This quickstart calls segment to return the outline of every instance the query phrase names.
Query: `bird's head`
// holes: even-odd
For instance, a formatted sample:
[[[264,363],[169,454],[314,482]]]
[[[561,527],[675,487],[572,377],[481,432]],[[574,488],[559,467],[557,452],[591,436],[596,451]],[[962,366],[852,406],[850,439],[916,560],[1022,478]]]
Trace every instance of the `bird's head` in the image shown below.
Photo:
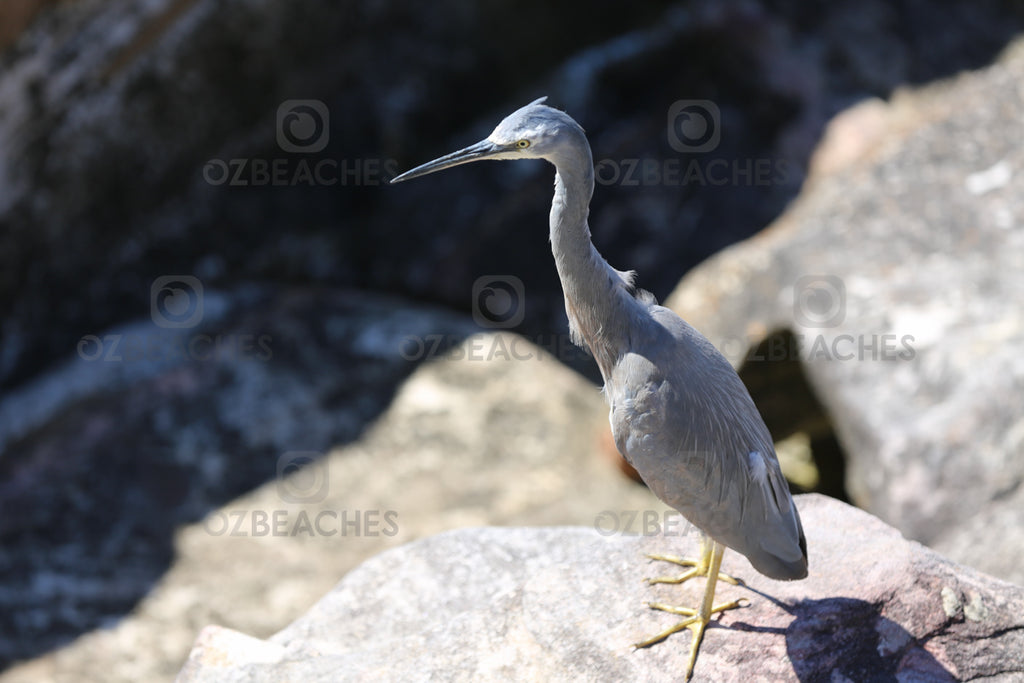
[[[582,128],[566,113],[543,104],[547,97],[542,97],[510,114],[497,126],[487,138],[475,144],[422,165],[395,177],[391,182],[395,183],[462,164],[482,160],[510,160],[544,158],[550,160],[557,154],[559,147],[568,137],[583,136]]]

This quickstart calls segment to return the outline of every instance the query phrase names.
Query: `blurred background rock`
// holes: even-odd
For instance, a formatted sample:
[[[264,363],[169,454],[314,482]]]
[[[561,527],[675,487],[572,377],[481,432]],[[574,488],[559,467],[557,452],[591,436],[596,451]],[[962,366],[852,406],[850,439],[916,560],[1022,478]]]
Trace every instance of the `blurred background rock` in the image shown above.
[[[1004,198],[1020,188],[1020,59],[1001,54],[1024,26],[1024,9],[1016,2],[715,2],[561,5],[517,2],[412,4],[253,0],[26,0],[0,7],[0,663],[31,660],[7,671],[7,679],[134,680],[175,675],[198,628],[215,621],[259,636],[281,629],[359,561],[388,545],[463,524],[592,524],[602,511],[663,507],[621,475],[602,431],[605,415],[592,362],[567,344],[565,316],[545,234],[552,169],[540,163],[480,168],[391,189],[386,183],[397,171],[478,140],[507,112],[543,94],[578,119],[588,132],[599,171],[591,224],[595,244],[615,267],[638,269],[641,284],[664,300],[695,264],[772,224],[801,193],[824,187],[824,199],[803,199],[803,226],[827,226],[790,241],[769,237],[709,264],[678,292],[672,304],[716,340],[742,340],[725,350],[733,360],[776,358],[742,368],[799,490],[816,490],[863,505],[911,535],[969,562],[972,541],[1020,536],[1021,428],[1019,289],[1020,205]],[[797,344],[793,322],[771,311],[773,301],[793,312],[791,277],[827,275],[878,283],[899,264],[912,275],[918,262],[931,264],[915,287],[862,287],[851,299],[927,319],[930,300],[993,301],[993,328],[972,315],[924,328],[957,331],[968,358],[999,359],[961,393],[919,391],[923,377],[941,388],[971,377],[972,367],[937,362],[902,373],[856,373],[878,364],[843,363],[851,380],[769,350],[772,343]],[[297,501],[351,511],[396,510],[397,536],[226,538],[209,530],[216,509],[288,510],[276,479],[292,454],[329,453],[326,501]],[[672,140],[671,107],[680,100],[709,100],[718,107],[721,135],[712,154],[731,173],[715,176]],[[513,328],[532,363],[503,364],[504,335],[480,337],[481,285],[512,281],[522,282]],[[909,414],[878,418],[900,404],[949,407],[900,435]],[[944,469],[948,450],[971,458],[974,434],[986,435],[976,467]],[[956,513],[957,492],[965,485],[971,513],[996,501],[984,518]],[[1003,559],[982,568],[1022,583],[1017,563]],[[887,248],[885,235],[903,230],[899,251]],[[854,458],[873,449],[882,454],[879,466]],[[984,397],[1001,407],[990,422]]]

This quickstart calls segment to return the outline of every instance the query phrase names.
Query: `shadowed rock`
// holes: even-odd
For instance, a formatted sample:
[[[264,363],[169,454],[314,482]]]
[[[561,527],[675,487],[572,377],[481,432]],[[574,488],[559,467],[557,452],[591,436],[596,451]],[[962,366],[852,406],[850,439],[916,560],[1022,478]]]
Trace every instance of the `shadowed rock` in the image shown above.
[[[0,666],[62,644],[82,633],[119,619],[152,589],[178,553],[173,546],[175,530],[278,475],[289,453],[315,460],[333,446],[350,443],[389,405],[402,381],[431,353],[438,354],[478,328],[461,316],[358,293],[243,288],[230,292],[205,291],[202,322],[191,328],[164,328],[148,320],[90,334],[79,345],[79,355],[0,399]]]
[[[510,333],[474,334],[477,325],[454,314],[381,299],[332,293],[292,292],[247,302],[234,297],[225,317],[187,335],[268,335],[273,360],[229,352],[217,359],[168,358],[166,366],[125,353],[123,362],[83,362],[49,378],[49,384],[71,387],[43,421],[28,407],[47,398],[44,384],[0,404],[0,434],[15,442],[6,455],[24,487],[0,487],[0,626],[0,659],[22,658],[76,636],[68,646],[0,673],[2,682],[168,680],[179,670],[199,629],[212,621],[265,637],[295,619],[356,565],[385,549],[453,528],[469,526],[571,524],[600,528],[604,533],[653,531],[679,521],[647,490],[621,477],[617,469],[594,455],[598,425],[607,423],[607,407],[597,388],[561,364],[555,354],[571,352],[567,334],[534,343]],[[239,434],[228,428],[241,411],[257,417],[262,427]],[[279,471],[292,451],[307,461],[293,473]],[[63,469],[49,465],[54,453],[66,453]],[[187,332],[172,330],[154,339],[170,341]],[[66,503],[67,490],[93,493]],[[148,327],[140,323],[135,330],[117,330],[126,339]],[[229,495],[244,486],[256,486],[242,496]],[[145,444],[127,451],[122,443]]]
[[[381,186],[402,166],[477,135],[468,130],[474,119],[491,126],[496,114],[544,92],[581,119],[599,156],[613,165],[595,209],[595,238],[613,263],[641,269],[647,286],[663,296],[691,264],[769,223],[798,191],[807,158],[827,118],[858,98],[985,64],[1024,23],[1018,11],[994,0],[929,5],[852,2],[796,5],[735,0],[645,4],[624,12],[614,3],[579,9],[531,0],[478,4],[451,1],[427,8],[394,1],[369,5],[300,0],[283,3],[272,0],[21,0],[0,6],[0,100],[0,388],[19,385],[68,352],[68,338],[123,322],[147,301],[149,284],[157,273],[191,273],[222,289],[246,280],[331,284],[387,291],[466,308],[470,286],[481,272],[535,272],[526,320],[532,334],[562,323],[557,281],[548,268],[544,229],[550,178],[541,165],[514,178],[485,169],[418,190],[395,192]],[[748,160],[780,160],[787,167],[769,183],[748,173],[739,183],[681,182],[689,157],[668,147],[665,110],[679,98],[710,98],[719,103],[728,130],[714,156],[747,169]],[[278,143],[287,101],[320,100],[329,111],[325,149],[307,154]],[[543,16],[514,40],[494,41],[529,16]],[[440,224],[429,206],[459,204]],[[533,225],[532,239],[509,240],[509,232]],[[657,180],[629,161],[653,165]]]

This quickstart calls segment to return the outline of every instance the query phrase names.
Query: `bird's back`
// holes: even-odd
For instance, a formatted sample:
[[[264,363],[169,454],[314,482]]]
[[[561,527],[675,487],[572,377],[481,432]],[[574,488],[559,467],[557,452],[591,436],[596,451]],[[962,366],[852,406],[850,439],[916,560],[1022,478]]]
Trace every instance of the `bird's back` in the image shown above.
[[[606,379],[606,391],[611,407],[611,425],[618,448],[659,498],[681,512],[687,519],[713,539],[745,555],[759,572],[776,579],[798,579],[807,576],[806,544],[800,520],[774,452],[771,437],[746,388],[726,359],[700,334],[670,310],[650,304],[634,328],[628,351],[621,355]]]

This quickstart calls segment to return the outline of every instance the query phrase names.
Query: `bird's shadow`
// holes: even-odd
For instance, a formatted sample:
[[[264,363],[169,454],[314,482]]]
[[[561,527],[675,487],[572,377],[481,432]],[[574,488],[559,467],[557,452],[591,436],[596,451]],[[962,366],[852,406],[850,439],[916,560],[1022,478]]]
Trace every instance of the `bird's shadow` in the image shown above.
[[[903,626],[881,614],[882,606],[855,598],[839,597],[785,603],[746,584],[746,588],[796,617],[785,629],[759,626],[741,621],[732,622],[728,628],[743,631],[785,634],[788,655],[798,680],[809,683],[836,679],[869,682],[906,680],[957,681],[956,676],[931,655]]]

